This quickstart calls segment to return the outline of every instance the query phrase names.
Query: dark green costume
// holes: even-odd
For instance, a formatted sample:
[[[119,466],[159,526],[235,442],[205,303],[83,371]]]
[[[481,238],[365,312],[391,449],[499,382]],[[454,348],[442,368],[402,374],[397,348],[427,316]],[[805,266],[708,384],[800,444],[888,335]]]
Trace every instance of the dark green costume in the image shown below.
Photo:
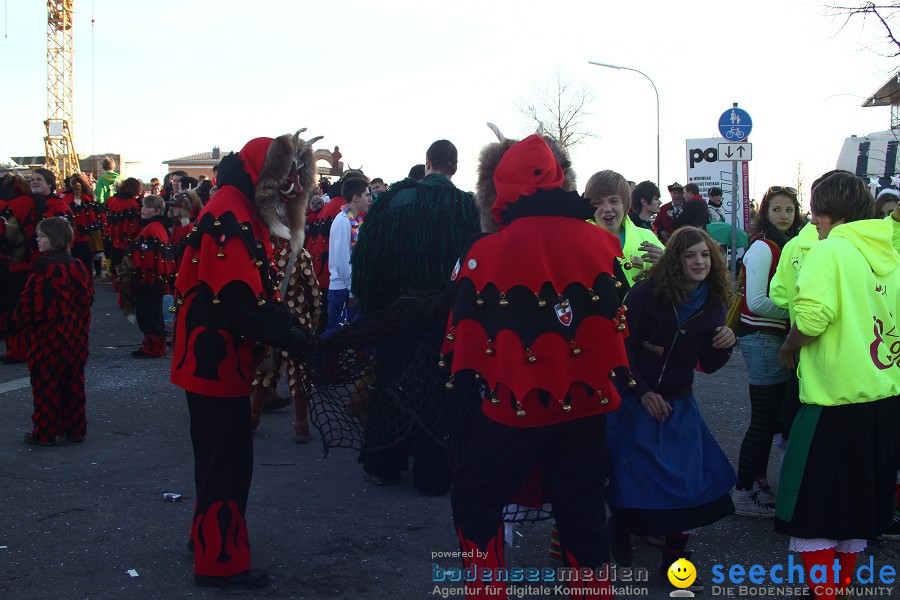
[[[409,179],[393,184],[389,191],[380,195],[367,214],[352,254],[352,291],[364,315],[389,308],[401,295],[431,293],[444,290],[450,281],[452,270],[472,236],[480,231],[479,212],[472,194],[457,189],[446,176],[432,172],[420,182]],[[450,471],[447,451],[417,427],[408,411],[403,408],[405,392],[399,377],[410,365],[409,347],[376,351],[372,364],[373,377],[366,409],[367,418],[360,458],[366,472],[386,481],[395,481],[408,466],[408,454],[414,455],[413,483],[420,492],[431,495],[444,493],[449,489]],[[434,352],[439,349],[442,332],[435,330],[434,335]],[[440,390],[425,392],[425,396],[436,397]]]
[[[386,308],[402,295],[412,292],[430,292],[444,289],[448,284],[451,272],[471,236],[480,231],[479,214],[472,194],[457,189],[447,177],[438,173],[431,173],[420,182],[408,179],[393,184],[389,190],[380,194],[367,213],[351,258],[352,270],[352,292],[359,302],[360,312],[365,313]]]

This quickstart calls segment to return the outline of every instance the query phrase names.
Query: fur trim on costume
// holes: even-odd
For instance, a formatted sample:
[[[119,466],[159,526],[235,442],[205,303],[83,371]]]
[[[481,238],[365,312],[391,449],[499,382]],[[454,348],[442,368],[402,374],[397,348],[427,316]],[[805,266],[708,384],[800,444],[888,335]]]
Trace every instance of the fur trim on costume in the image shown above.
[[[312,144],[322,136],[303,141],[300,135],[306,128],[298,130],[294,135],[286,134],[274,139],[269,146],[255,186],[254,203],[261,217],[273,236],[291,241],[292,248],[299,249],[303,244],[306,219],[306,211],[310,196],[315,189],[314,183],[315,161],[313,157]],[[292,176],[295,170],[297,174],[296,178]]]
[[[481,224],[483,232],[495,232],[500,225],[493,219],[492,210],[496,197],[496,190],[494,180],[494,173],[506,151],[519,140],[513,140],[507,139],[494,124],[487,124],[497,136],[499,141],[486,145],[480,152],[476,186],[476,200],[481,216]],[[574,191],[576,187],[576,176],[568,152],[564,146],[544,132],[542,136],[549,146],[564,172],[564,182],[562,187],[563,191]],[[541,135],[540,128],[537,133]]]

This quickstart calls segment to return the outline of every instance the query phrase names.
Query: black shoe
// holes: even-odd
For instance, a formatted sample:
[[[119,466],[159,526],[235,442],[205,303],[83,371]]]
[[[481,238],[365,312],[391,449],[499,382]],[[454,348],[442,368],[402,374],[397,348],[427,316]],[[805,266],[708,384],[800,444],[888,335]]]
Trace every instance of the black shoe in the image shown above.
[[[268,574],[264,571],[253,569],[229,576],[207,576],[195,574],[194,577],[195,584],[200,586],[239,589],[257,589],[268,586],[270,582]]]
[[[139,349],[131,353],[133,358],[145,359],[152,358],[160,358],[163,356],[154,356],[147,354],[143,349]]]
[[[17,364],[24,363],[25,361],[10,357],[8,354],[2,354],[0,357],[0,363],[5,364]]]
[[[55,440],[51,439],[48,441],[41,441],[34,437],[33,433],[27,433],[24,437],[24,442],[29,444],[48,447],[55,445]]]
[[[615,518],[612,514],[608,520],[608,528],[610,539],[610,549],[613,560],[621,567],[632,567],[634,558],[631,543],[631,536],[629,532],[619,525]]]

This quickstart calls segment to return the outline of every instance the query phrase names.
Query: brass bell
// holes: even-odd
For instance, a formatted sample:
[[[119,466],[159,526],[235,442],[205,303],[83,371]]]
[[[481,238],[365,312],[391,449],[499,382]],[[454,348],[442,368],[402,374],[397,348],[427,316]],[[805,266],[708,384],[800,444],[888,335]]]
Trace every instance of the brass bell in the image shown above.
[[[266,301],[264,298],[259,298],[257,303],[259,307],[265,305]]]
[[[572,350],[572,354],[575,356],[577,356],[581,354],[581,349],[577,347],[573,347]]]
[[[622,312],[624,313],[628,311],[628,306],[623,304],[620,308],[621,308]]]
[[[522,408],[517,408],[516,413],[516,417],[521,418],[525,417],[526,413],[525,412]]]
[[[506,307],[510,303],[506,300],[505,295],[501,293],[501,298],[500,296],[499,305],[502,307]]]
[[[491,404],[496,405],[494,406],[499,405],[500,401],[499,399],[494,396],[493,395],[490,399]]]
[[[183,306],[184,304],[184,303],[183,299],[180,299],[180,298],[174,302],[178,306]]]
[[[177,312],[177,308],[174,306],[170,306],[168,309],[169,312],[174,314],[175,313]]]
[[[616,330],[620,332],[625,330],[626,328],[625,324],[623,323],[619,323]]]
[[[246,224],[242,224],[241,226],[241,230],[243,231],[247,231],[249,228]]]
[[[198,227],[196,226],[194,226],[191,231],[193,232],[197,232],[198,231]]]
[[[609,374],[609,379],[614,379],[616,378],[616,374],[614,370],[611,370]]]
[[[262,261],[258,260],[257,260],[253,262],[257,268],[262,266]]]
[[[622,287],[622,285],[621,281],[616,280],[614,284],[615,288],[618,289]]]
[[[455,335],[451,332],[446,334],[446,339],[450,341],[454,341],[455,339]]]
[[[220,249],[218,253],[217,252],[217,257],[220,258],[225,258],[225,256],[224,252]]]
[[[591,301],[597,303],[595,302],[599,302],[600,298],[595,292],[591,297]]]
[[[215,296],[212,300],[212,304],[214,305],[218,305],[222,302],[216,297]]]
[[[633,389],[634,388],[637,386],[637,382],[632,378],[633,379],[630,379],[627,385],[628,385],[628,387]]]
[[[216,219],[213,224],[216,228],[217,227],[221,226],[222,222],[217,219]]]
[[[445,385],[445,388],[450,391],[454,390],[454,386],[453,382],[448,380]]]
[[[562,308],[567,309],[565,308],[569,308],[570,304],[570,303],[568,300],[564,299],[560,304]]]
[[[602,397],[600,401],[600,403],[603,407],[604,406],[608,405],[609,401],[608,398],[604,397]]]
[[[476,380],[480,380],[482,379],[482,375],[481,374],[476,372],[474,375],[474,377]]]
[[[570,404],[564,404],[562,407],[563,412],[568,413],[572,410],[572,408]]]
[[[197,256],[193,257],[191,262],[195,264],[199,263],[199,260]]]
[[[532,364],[537,362],[537,358],[533,355],[529,355],[527,361]]]
[[[484,300],[479,296],[476,300],[476,305],[481,306],[485,305],[484,304]]]
[[[626,261],[623,266],[624,266],[625,269],[630,269],[634,268],[634,264],[630,261]]]
[[[443,369],[446,365],[446,364],[442,357],[438,362],[438,367]]]
[[[547,303],[543,298],[539,298],[537,304],[539,308],[541,308],[545,307]]]
[[[485,354],[489,356],[494,356],[495,354],[495,350],[491,347],[489,347],[485,349]]]

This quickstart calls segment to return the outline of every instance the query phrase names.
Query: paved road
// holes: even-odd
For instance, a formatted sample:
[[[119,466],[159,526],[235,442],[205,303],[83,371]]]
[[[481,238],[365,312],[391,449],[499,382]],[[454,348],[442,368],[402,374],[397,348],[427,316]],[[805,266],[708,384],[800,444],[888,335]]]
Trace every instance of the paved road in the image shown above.
[[[91,355],[87,370],[88,432],[86,443],[43,448],[23,444],[22,437],[30,428],[31,398],[24,366],[0,366],[0,599],[66,599],[276,598],[413,599],[433,597],[432,553],[457,550],[447,497],[427,498],[416,495],[407,481],[393,488],[377,488],[363,480],[354,452],[336,450],[325,460],[317,441],[303,447],[294,444],[292,411],[264,415],[255,450],[256,466],[248,513],[254,565],[272,572],[274,585],[258,592],[229,592],[197,588],[191,583],[192,557],[185,549],[193,501],[165,502],[163,492],[193,495],[192,460],[184,395],[167,381],[167,360],[133,360],[129,352],[139,346],[142,334],[118,313],[110,286],[99,286],[95,305]],[[787,562],[786,539],[773,533],[770,521],[731,517],[699,532],[691,542],[698,571],[709,584],[714,564],[771,565]],[[733,463],[748,416],[747,381],[742,361],[737,353],[729,366],[713,376],[699,375],[697,390],[703,412]],[[548,523],[520,526],[508,555],[510,568],[557,566],[547,557]],[[655,577],[660,551],[635,538],[637,567],[649,568],[649,582],[629,584],[638,597],[666,598],[673,588]],[[873,547],[875,565],[900,567],[900,543],[886,542]],[[555,598],[554,593],[532,593],[518,586],[523,598]],[[785,597],[755,593],[760,588],[751,585],[753,597]],[[454,560],[439,559],[441,567],[457,566]],[[777,489],[776,450],[771,471]],[[457,586],[436,584],[454,593]]]

